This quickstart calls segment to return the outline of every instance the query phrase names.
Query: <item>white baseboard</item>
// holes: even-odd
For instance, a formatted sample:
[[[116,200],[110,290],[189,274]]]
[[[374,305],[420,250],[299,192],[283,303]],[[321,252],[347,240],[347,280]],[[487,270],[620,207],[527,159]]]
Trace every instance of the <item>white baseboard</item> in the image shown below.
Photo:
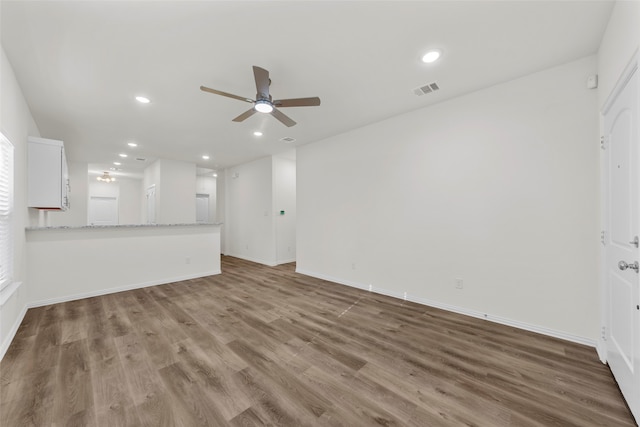
[[[607,349],[606,342],[601,339],[600,339],[596,341],[596,348],[598,356],[600,360],[603,364],[607,364]]]
[[[279,260],[277,261],[277,265],[287,264],[288,263],[292,263],[296,261],[296,260],[295,256],[294,258]]]
[[[165,284],[204,277],[208,276],[221,274],[221,269],[213,271],[190,275],[181,276],[139,283],[122,286],[118,287],[99,290],[70,295],[35,301],[28,302],[28,308],[32,308],[81,299],[104,295],[130,290]]]
[[[296,272],[301,274],[360,289],[428,306],[497,323],[540,334],[596,348],[599,351],[595,341],[594,340],[545,327],[489,314],[456,306],[407,294],[371,286],[373,285],[359,283],[301,269],[297,268]]]
[[[268,261],[257,258],[250,257],[245,255],[236,254],[236,253],[229,252],[224,255],[229,256],[241,259],[260,264],[272,267],[276,266],[279,264],[273,261]]]
[[[0,362],[3,359],[19,328],[24,318],[29,307],[26,304],[22,309],[20,313],[17,317],[11,329],[3,341],[0,347]]]
[[[22,282],[13,282],[0,291],[0,307],[4,305],[13,295],[20,287],[22,284]]]

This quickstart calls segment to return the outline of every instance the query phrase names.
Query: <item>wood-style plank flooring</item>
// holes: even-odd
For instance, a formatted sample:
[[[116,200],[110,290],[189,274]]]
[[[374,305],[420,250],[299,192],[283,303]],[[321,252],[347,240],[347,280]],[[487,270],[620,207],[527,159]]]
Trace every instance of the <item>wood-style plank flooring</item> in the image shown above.
[[[599,362],[594,349],[488,322],[367,292],[296,274],[292,264],[272,268],[224,256],[221,275],[30,309],[0,366],[0,426],[35,426],[378,426],[630,426],[635,425],[608,368]]]

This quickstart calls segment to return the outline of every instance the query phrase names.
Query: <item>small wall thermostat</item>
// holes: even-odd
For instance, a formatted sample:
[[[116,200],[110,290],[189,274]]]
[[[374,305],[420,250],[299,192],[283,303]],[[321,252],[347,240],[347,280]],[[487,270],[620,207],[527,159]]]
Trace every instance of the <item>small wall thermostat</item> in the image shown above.
[[[590,89],[596,89],[598,86],[598,75],[596,74],[594,75],[590,75],[587,79],[587,88]]]

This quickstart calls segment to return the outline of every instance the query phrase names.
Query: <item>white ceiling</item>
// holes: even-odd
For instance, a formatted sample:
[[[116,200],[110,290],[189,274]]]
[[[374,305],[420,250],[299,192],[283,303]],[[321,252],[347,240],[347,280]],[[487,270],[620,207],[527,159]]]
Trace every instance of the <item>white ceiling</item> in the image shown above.
[[[1,43],[12,65],[42,136],[64,140],[70,160],[110,166],[121,151],[131,154],[123,163],[124,172],[140,170],[156,157],[195,162],[200,167],[220,169],[287,150],[371,123],[595,53],[612,10],[612,1],[323,1],[101,1],[1,1]],[[252,105],[198,90],[201,85],[251,98],[256,95],[252,64],[270,70],[273,99],[320,96],[321,106],[282,109],[299,124],[289,129],[269,115],[256,114],[240,124],[230,121]],[[443,58],[435,64],[424,64],[419,59],[430,47],[443,50]],[[412,92],[414,88],[436,81],[440,91],[419,97]],[[133,99],[141,93],[153,101],[144,106]],[[280,142],[281,137],[295,137],[293,145]],[[127,147],[129,140],[140,144],[135,150]],[[212,155],[211,161],[201,160],[202,153]],[[252,136],[255,129],[265,133],[259,138]],[[134,157],[148,158],[148,162],[135,161]]]

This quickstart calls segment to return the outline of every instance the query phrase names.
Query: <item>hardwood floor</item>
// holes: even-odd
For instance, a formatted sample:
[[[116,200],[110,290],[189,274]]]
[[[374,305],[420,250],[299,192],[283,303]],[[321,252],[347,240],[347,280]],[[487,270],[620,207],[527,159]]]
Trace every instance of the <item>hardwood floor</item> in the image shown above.
[[[224,256],[221,275],[30,309],[0,367],[0,426],[304,426],[631,426],[635,424],[607,367],[598,361],[595,349],[295,274],[293,264],[272,268]]]

